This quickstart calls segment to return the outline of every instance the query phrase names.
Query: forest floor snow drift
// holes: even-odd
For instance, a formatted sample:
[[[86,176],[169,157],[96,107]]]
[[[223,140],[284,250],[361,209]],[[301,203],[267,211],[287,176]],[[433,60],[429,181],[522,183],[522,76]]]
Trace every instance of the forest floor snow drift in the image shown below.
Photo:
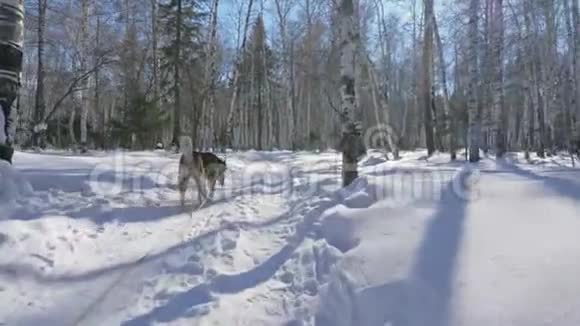
[[[178,156],[161,152],[99,153],[81,156],[63,152],[15,153],[15,169],[0,165],[3,187],[0,196],[0,325],[324,325],[417,325],[580,325],[580,250],[580,218],[580,173],[565,156],[525,161],[520,153],[499,161],[489,156],[477,165],[449,161],[441,154],[427,159],[423,151],[405,152],[401,161],[386,161],[375,151],[361,162],[361,177],[346,189],[340,189],[340,154],[332,152],[257,152],[227,153],[227,182],[207,207],[190,212],[196,194],[191,194],[186,212],[180,208],[175,183]]]

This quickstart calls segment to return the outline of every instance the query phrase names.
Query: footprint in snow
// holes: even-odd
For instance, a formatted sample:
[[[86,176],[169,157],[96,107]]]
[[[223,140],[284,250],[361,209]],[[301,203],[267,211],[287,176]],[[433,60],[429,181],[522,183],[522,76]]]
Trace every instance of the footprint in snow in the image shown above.
[[[58,239],[59,240],[66,244],[71,252],[74,252],[74,247],[68,240],[65,236],[62,236],[58,237]]]
[[[2,233],[0,233],[0,246],[7,242],[8,242],[9,238],[6,234]]]
[[[39,254],[30,254],[30,256],[39,260],[46,264],[48,267],[53,268],[54,266],[54,262],[53,260]]]
[[[229,251],[235,249],[240,236],[240,230],[238,229],[227,229],[222,232],[221,241],[221,247],[223,251]]]
[[[51,251],[54,251],[56,249],[56,245],[54,245],[54,244],[50,242],[46,242],[46,248]]]

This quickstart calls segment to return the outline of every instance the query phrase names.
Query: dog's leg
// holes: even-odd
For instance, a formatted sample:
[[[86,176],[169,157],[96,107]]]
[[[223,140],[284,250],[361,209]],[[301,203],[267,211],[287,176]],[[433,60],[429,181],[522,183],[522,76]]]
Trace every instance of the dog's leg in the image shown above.
[[[198,197],[198,201],[199,205],[198,208],[201,208],[206,203],[207,199],[207,195],[205,185],[202,181],[200,176],[196,174],[193,177],[195,181],[197,187]]]
[[[179,171],[178,184],[178,189],[180,193],[180,200],[182,209],[185,205],[185,196],[189,182],[190,176],[186,173],[181,170]]]
[[[213,177],[208,179],[209,195],[210,198],[213,199],[215,188],[216,183],[217,179]]]

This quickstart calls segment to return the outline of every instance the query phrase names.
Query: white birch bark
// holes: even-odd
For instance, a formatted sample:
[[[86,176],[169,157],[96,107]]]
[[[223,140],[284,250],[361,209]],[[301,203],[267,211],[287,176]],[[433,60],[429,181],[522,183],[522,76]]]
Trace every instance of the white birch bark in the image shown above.
[[[285,141],[289,148],[293,147],[295,139],[294,138],[295,133],[294,118],[295,114],[294,105],[294,97],[293,58],[293,41],[291,45],[287,33],[287,28],[288,18],[291,11],[291,1],[283,0],[275,0],[277,20],[282,45],[283,77],[283,87],[286,91],[284,100],[286,115],[279,114],[279,122],[281,126],[286,126]]]
[[[358,33],[359,29],[355,25],[359,23],[355,18],[355,9],[358,5],[358,0],[341,0],[339,11],[340,21],[340,66],[341,84],[340,88],[341,100],[342,132],[342,138],[340,148],[343,154],[342,166],[343,186],[349,186],[358,176],[358,161],[365,151],[362,142],[360,131],[360,126],[356,120],[357,103],[356,96],[356,80],[355,80],[357,65],[357,55],[356,51],[360,36]]]
[[[444,124],[445,142],[448,146],[450,154],[451,160],[455,160],[456,156],[455,131],[454,117],[451,116],[450,99],[447,81],[446,62],[445,60],[443,46],[438,26],[435,15],[433,15],[434,34],[436,41],[438,53],[440,78],[441,86],[443,90],[443,102],[444,118],[443,116]]]
[[[219,0],[212,0],[211,14],[207,53],[208,59],[208,63],[206,71],[206,93],[202,107],[201,141],[202,148],[206,148],[213,145],[213,139],[212,134],[214,130],[215,118],[214,120],[215,102],[215,86],[217,75],[217,26],[218,18]]]
[[[375,117],[379,125],[382,125],[381,129],[381,133],[385,133],[388,145],[392,152],[395,160],[399,160],[399,149],[397,145],[396,134],[391,122],[389,108],[385,97],[381,95],[380,88],[376,75],[374,67],[368,55],[364,58],[371,83],[370,87],[375,111]],[[379,111],[383,113],[384,119],[381,119]]]
[[[496,155],[501,158],[507,150],[507,117],[504,105],[503,65],[504,20],[503,7],[503,0],[493,0],[492,5],[492,53],[493,61],[492,63],[494,76],[492,82],[493,101],[492,99],[495,129],[495,143]]]
[[[89,16],[89,0],[81,0],[81,15],[80,38],[80,45],[81,49],[79,67],[80,73],[83,74],[87,69],[87,63],[89,55],[89,36],[88,32]],[[81,89],[79,93],[81,110],[80,111],[80,140],[81,152],[87,152],[87,124],[89,104],[88,87],[89,84],[88,77],[81,82]]]
[[[432,108],[432,60],[433,56],[432,52],[433,46],[433,25],[434,7],[433,0],[424,0],[424,6],[425,10],[424,15],[424,21],[425,25],[424,30],[422,60],[422,81],[421,86],[422,106],[424,117],[424,127],[426,143],[429,157],[435,152],[435,145]]]
[[[479,42],[478,38],[479,16],[478,12],[479,6],[479,0],[471,0],[469,10],[469,37],[468,35],[469,43],[468,57],[469,65],[468,107],[469,129],[469,162],[478,162],[480,158],[479,156],[479,152],[481,140],[481,112],[479,111],[478,100],[478,56]]]
[[[237,109],[237,105],[240,88],[239,82],[240,68],[240,61],[244,54],[246,50],[247,36],[247,32],[249,27],[249,23],[253,5],[253,0],[249,0],[249,2],[245,20],[244,28],[242,38],[242,44],[240,50],[238,54],[238,58],[239,59],[235,60],[234,66],[233,85],[234,87],[231,100],[230,105],[226,126],[226,141],[230,146],[233,141],[233,132],[234,120]]]

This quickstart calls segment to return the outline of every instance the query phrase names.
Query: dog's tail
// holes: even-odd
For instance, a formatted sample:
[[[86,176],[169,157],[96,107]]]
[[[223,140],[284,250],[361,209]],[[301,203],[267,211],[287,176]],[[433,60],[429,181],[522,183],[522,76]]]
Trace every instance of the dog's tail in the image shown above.
[[[193,151],[193,147],[192,138],[189,136],[181,136],[180,139],[180,151],[182,152],[186,159],[192,159]]]

